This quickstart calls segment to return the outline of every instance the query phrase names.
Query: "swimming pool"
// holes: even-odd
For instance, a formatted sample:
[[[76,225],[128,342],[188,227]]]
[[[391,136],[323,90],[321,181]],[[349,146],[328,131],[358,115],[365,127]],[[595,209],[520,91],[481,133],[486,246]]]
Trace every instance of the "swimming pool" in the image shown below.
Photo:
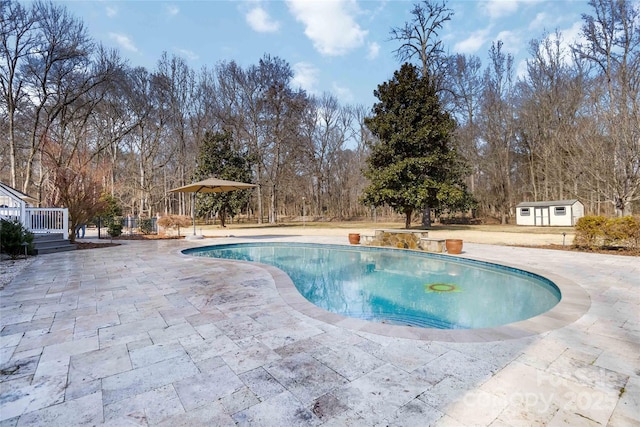
[[[306,299],[325,310],[345,316],[385,323],[443,329],[490,328],[534,317],[551,309],[560,301],[561,295],[557,285],[544,277],[517,269],[484,262],[418,252],[385,248],[289,243],[240,243],[189,249],[183,252],[191,255],[257,262],[273,265],[288,274],[298,290]]]

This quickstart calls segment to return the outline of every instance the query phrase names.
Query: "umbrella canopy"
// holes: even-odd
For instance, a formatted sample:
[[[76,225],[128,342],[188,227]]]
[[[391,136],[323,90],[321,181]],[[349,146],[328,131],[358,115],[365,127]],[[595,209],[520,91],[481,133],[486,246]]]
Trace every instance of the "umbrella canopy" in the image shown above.
[[[169,192],[182,192],[205,193],[212,193],[225,192],[252,188],[257,186],[255,184],[251,184],[226,180],[215,178],[210,178],[205,180],[193,183],[180,187],[169,190]]]
[[[257,186],[253,184],[231,181],[215,178],[210,178],[205,180],[193,183],[180,187],[169,190],[169,192],[177,192],[194,193],[194,203],[195,205],[195,195],[198,193],[218,193],[253,188]],[[193,235],[196,236],[195,211],[195,207],[194,205],[193,213]]]

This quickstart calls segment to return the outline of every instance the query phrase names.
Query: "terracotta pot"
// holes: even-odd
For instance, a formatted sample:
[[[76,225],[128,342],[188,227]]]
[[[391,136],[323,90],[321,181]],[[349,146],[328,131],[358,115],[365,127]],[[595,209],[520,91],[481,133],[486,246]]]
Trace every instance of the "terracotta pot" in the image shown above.
[[[351,244],[359,244],[360,242],[360,234],[356,233],[350,233],[348,236],[350,245]]]
[[[463,244],[463,240],[459,239],[446,239],[445,244],[447,252],[447,253],[452,254],[460,254],[462,251]]]

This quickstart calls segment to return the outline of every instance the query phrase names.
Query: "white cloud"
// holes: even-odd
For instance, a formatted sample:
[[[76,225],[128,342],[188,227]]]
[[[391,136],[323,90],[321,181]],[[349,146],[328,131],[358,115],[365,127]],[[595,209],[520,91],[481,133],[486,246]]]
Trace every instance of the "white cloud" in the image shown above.
[[[295,87],[299,87],[312,94],[317,93],[318,76],[319,70],[312,65],[308,63],[303,62],[299,62],[292,66],[294,74],[292,81],[292,85]]]
[[[176,52],[180,55],[184,57],[189,60],[197,60],[199,59],[199,55],[192,51],[187,49],[176,49]]]
[[[288,0],[287,4],[290,11],[297,21],[302,22],[305,26],[305,35],[313,42],[315,49],[324,55],[333,56],[343,55],[350,51],[363,45],[368,31],[362,30],[354,19],[354,15],[358,13],[357,5],[355,0],[310,1],[306,0]]]
[[[171,16],[176,16],[179,12],[180,11],[179,7],[178,7],[174,5],[169,5],[165,7],[166,13]]]
[[[245,17],[246,20],[253,30],[259,32],[274,32],[278,31],[280,27],[280,23],[271,19],[267,12],[261,7],[255,7],[246,14]]]
[[[368,50],[367,59],[373,60],[374,59],[378,57],[380,49],[380,45],[375,42],[371,42],[373,43],[369,43]]]
[[[535,17],[529,24],[528,27],[529,30],[535,30],[542,29],[549,26],[550,17],[545,13],[543,12],[539,12]]]
[[[513,0],[489,0],[478,3],[485,13],[486,14],[493,19],[509,15],[517,11],[519,5],[517,1]]]
[[[354,102],[354,96],[350,89],[340,86],[334,82],[332,85],[332,91],[341,103],[346,104]]]
[[[113,33],[109,33],[109,38],[113,40],[122,48],[126,50],[134,52],[138,52],[138,50],[131,39],[126,35],[118,33]]]
[[[487,40],[488,30],[485,29],[474,32],[466,39],[454,44],[454,51],[457,53],[472,54],[477,52],[484,44]]]
[[[514,54],[518,53],[520,49],[523,45],[520,35],[514,32],[510,31],[502,31],[496,36],[495,41],[499,40],[503,42],[503,51]]]
[[[565,44],[569,45],[577,43],[585,43],[586,41],[582,33],[582,29],[583,23],[582,21],[576,21],[570,28],[564,29],[559,30],[561,34],[562,39]],[[555,37],[555,34],[552,36]]]
[[[559,41],[559,47],[563,60],[566,64],[570,64],[573,62],[573,58],[571,54],[571,46],[577,44],[584,44],[586,41],[582,33],[582,21],[578,21],[568,28],[559,30],[560,36],[559,40],[555,32],[549,34],[547,38],[551,43],[555,43]]]
[[[118,12],[118,8],[114,6],[106,6],[105,10],[108,17],[112,17],[116,16]]]
[[[548,31],[554,31],[558,26],[562,24],[566,16],[559,14],[547,11],[537,13],[534,19],[530,22],[528,26],[528,30],[531,31],[539,32],[543,30]]]

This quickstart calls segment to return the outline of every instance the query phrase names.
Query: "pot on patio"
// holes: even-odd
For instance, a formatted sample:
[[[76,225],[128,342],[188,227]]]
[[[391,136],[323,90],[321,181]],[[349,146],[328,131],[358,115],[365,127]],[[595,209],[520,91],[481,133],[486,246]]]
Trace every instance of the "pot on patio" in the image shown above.
[[[358,233],[349,233],[348,237],[349,239],[349,243],[352,244],[359,244],[360,242],[360,234]]]
[[[460,254],[462,250],[463,244],[463,240],[459,239],[446,239],[445,244],[447,252],[447,253],[452,254]]]

